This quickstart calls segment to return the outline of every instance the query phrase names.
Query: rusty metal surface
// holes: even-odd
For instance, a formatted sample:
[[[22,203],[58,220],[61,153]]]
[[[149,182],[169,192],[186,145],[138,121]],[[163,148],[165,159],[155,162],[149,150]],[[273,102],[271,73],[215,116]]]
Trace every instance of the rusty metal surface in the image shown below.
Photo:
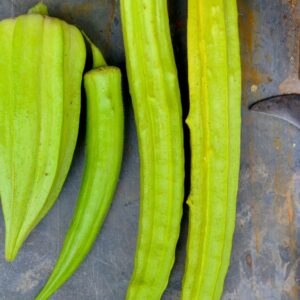
[[[243,70],[243,119],[241,168],[236,227],[231,263],[224,289],[223,300],[299,300],[300,268],[299,254],[300,232],[300,131],[282,120],[249,111],[247,107],[258,100],[279,94],[280,83],[288,76],[293,45],[288,35],[292,8],[297,0],[239,0],[241,46]],[[124,87],[126,118],[126,137],[124,159],[121,177],[112,207],[94,247],[87,259],[75,274],[56,294],[52,299],[77,300],[119,300],[124,299],[133,264],[139,209],[139,161],[133,115],[125,79]],[[10,265],[3,260],[4,242],[4,227],[2,215],[0,224],[0,300],[32,300],[49,275],[58,255],[71,218],[80,184],[84,159],[84,112],[80,136],[70,175],[54,208],[29,237],[15,262]],[[124,53],[122,41],[118,0],[45,0],[51,15],[60,17],[77,25],[86,32],[101,49],[110,64],[118,65],[124,70]],[[169,0],[171,25],[181,84],[185,114],[188,108],[186,73],[185,37],[186,19],[186,1]],[[184,260],[185,239],[187,228],[187,209],[185,211],[176,262],[164,300],[179,300]],[[37,1],[34,0],[0,0],[0,19],[23,13]]]
[[[258,100],[279,94],[279,85],[289,75],[289,64],[292,53],[288,34],[291,16],[291,10],[296,1],[278,1],[239,1],[243,72],[243,134],[240,182],[235,238],[231,264],[226,283],[224,299],[299,299],[299,284],[300,276],[299,253],[299,245],[300,205],[299,200],[300,184],[299,143],[300,135],[298,130],[284,121],[253,112],[248,111],[247,107]]]
[[[300,95],[296,94],[290,94],[286,95],[276,96],[261,100],[257,102],[250,106],[250,110],[261,113],[265,115],[279,118],[291,124],[300,130]]]

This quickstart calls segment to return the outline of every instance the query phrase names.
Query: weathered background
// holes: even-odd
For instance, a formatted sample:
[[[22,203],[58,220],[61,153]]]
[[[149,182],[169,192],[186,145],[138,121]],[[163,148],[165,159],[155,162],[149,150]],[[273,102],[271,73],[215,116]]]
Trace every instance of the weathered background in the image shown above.
[[[224,300],[292,300],[300,299],[300,263],[299,258],[300,224],[300,132],[285,122],[249,111],[247,106],[257,100],[278,94],[280,84],[288,75],[292,48],[288,30],[291,25],[291,8],[296,4],[296,0],[239,0],[241,47],[243,70],[243,121],[240,184],[237,211],[236,230],[231,263],[224,290]],[[87,259],[76,273],[56,294],[52,299],[77,300],[123,300],[132,270],[139,211],[139,161],[133,115],[125,79],[124,88],[126,112],[126,135],[124,159],[121,177],[112,207],[94,247]],[[5,262],[1,253],[0,262],[0,300],[25,300],[33,299],[49,275],[61,248],[65,233],[70,222],[80,184],[84,160],[84,111],[80,136],[70,175],[54,208],[30,236],[15,262],[11,264]],[[51,15],[60,17],[82,28],[102,50],[109,63],[119,66],[124,70],[124,52],[121,32],[119,0],[45,0]],[[186,70],[186,1],[169,0],[171,28],[181,84],[185,115],[188,109]],[[185,209],[182,234],[178,247],[177,259],[164,300],[180,299],[181,278],[184,266],[184,254],[187,224],[187,209]],[[19,15],[35,4],[37,0],[0,0],[0,19]],[[1,215],[0,224],[0,250],[4,252],[4,223]]]

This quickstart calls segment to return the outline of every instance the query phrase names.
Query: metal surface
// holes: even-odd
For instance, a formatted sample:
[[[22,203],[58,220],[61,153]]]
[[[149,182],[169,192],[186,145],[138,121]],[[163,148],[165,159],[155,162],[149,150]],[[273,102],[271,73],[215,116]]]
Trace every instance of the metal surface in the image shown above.
[[[300,95],[296,94],[291,95],[286,95],[271,97],[257,102],[253,104],[250,108],[252,110],[263,114],[268,115],[282,119],[293,125],[300,130]]]
[[[290,6],[290,13],[287,37],[287,42],[290,49],[290,72],[285,80],[280,84],[279,89],[280,95],[267,98],[257,102],[250,106],[250,109],[264,114],[274,116],[286,121],[300,129],[300,2],[293,1]]]
[[[279,94],[279,85],[289,74],[289,63],[292,53],[287,36],[291,14],[291,9],[296,0],[239,0],[241,39],[243,71],[243,123],[241,168],[236,227],[231,264],[225,284],[223,300],[292,300],[299,299],[300,269],[299,258],[300,226],[300,132],[294,127],[283,121],[249,111],[248,106],[259,100]],[[124,298],[132,270],[136,239],[139,210],[139,165],[137,145],[133,116],[125,79],[124,88],[126,115],[126,136],[123,168],[118,188],[112,207],[94,247],[87,259],[72,278],[62,287],[52,299],[77,300],[120,300]],[[59,253],[65,233],[70,222],[80,184],[84,158],[84,113],[83,111],[81,132],[71,172],[60,196],[54,208],[30,236],[14,263],[8,265],[0,255],[0,300],[32,300],[49,275]],[[105,56],[110,64],[121,66],[124,72],[124,53],[121,35],[119,8],[119,0],[49,0],[44,2],[49,6],[50,14],[76,24],[88,34],[103,51]],[[188,107],[186,72],[185,38],[186,18],[186,1],[169,0],[173,37],[182,91],[185,114]],[[183,228],[178,248],[177,259],[164,300],[180,299],[181,282],[184,265],[184,254],[187,225],[187,208],[183,221]],[[31,0],[0,0],[0,18],[10,17],[24,12],[37,1]],[[1,216],[0,229],[0,249],[2,254],[4,249],[4,224]]]

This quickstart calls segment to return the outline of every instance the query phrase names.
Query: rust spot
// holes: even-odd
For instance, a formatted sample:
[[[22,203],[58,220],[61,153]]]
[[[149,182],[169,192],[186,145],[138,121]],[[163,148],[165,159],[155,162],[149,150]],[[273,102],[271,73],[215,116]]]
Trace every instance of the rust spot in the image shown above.
[[[279,137],[275,137],[274,142],[274,146],[277,151],[281,149],[281,141]]]
[[[112,31],[115,17],[116,11],[116,0],[113,0],[112,3],[111,13],[110,18],[108,22],[107,29],[107,33],[106,44],[105,51],[108,51],[110,47],[111,41]]]
[[[297,0],[288,0],[288,4],[292,6],[292,8],[295,8],[297,4]]]
[[[242,49],[242,68],[243,80],[248,83],[250,83],[250,86],[254,85],[258,85],[264,83],[268,83],[272,81],[272,78],[269,76],[260,72],[253,63],[253,54],[256,46],[255,43],[255,34],[257,30],[258,25],[258,21],[254,16],[253,10],[248,5],[245,1],[238,1],[239,11],[239,20],[240,38]]]
[[[251,269],[252,267],[252,256],[249,254],[247,254],[246,257],[246,263]]]
[[[295,181],[300,180],[300,176],[294,173],[285,184],[284,191],[285,189],[283,206],[280,210],[280,215],[277,216],[278,221],[285,229],[286,237],[282,244],[288,249],[290,258],[290,262],[296,269],[297,259],[297,229],[295,215],[295,200],[294,193],[295,195],[294,189]],[[287,291],[291,299],[298,299],[298,293],[297,284],[293,279],[287,287]]]
[[[254,35],[253,35],[255,28],[254,14],[252,10],[245,2],[246,1],[238,1],[239,15],[239,27],[240,31],[241,39],[246,48],[246,50],[250,51],[250,53],[252,53],[254,44]],[[252,60],[252,56],[249,56],[249,59]]]
[[[294,165],[294,162],[293,149],[290,147],[288,151],[287,158],[288,165],[290,169],[292,169]]]
[[[300,23],[299,14],[297,11],[297,4],[300,10],[300,6],[298,5],[296,0],[291,0],[286,4],[289,4],[290,15],[288,18],[284,18],[285,26],[288,28],[286,45],[288,50],[288,55],[290,63],[290,67],[289,74],[288,78],[283,82],[279,85],[279,92],[283,94],[294,93],[300,93],[300,84],[299,86],[300,72],[299,63],[300,59],[299,54],[300,56],[300,46],[299,41],[300,37],[299,30]]]
[[[87,1],[82,3],[75,5],[77,4],[63,3],[61,7],[61,11],[66,12],[72,12],[72,16],[81,16],[86,13],[88,13],[94,10],[95,8],[95,4],[91,1]]]
[[[254,40],[254,32],[255,28],[254,17],[253,11],[248,7],[244,1],[239,1],[239,24],[240,36],[241,44],[243,52],[245,52],[243,56],[242,67],[243,75],[244,79],[249,80],[249,78],[255,79],[257,76],[257,74],[253,73],[252,66],[251,68],[252,62],[252,56],[254,45],[253,38]]]
[[[243,68],[243,72],[244,80],[248,81],[252,84],[257,85],[265,83],[269,83],[272,82],[272,78],[266,74],[262,74],[259,70],[252,67],[247,66],[247,67]]]
[[[282,0],[282,4],[288,5],[291,6],[292,9],[296,7],[297,5],[297,0]]]
[[[283,246],[286,248],[288,248],[289,244],[290,243],[286,240],[283,241]]]

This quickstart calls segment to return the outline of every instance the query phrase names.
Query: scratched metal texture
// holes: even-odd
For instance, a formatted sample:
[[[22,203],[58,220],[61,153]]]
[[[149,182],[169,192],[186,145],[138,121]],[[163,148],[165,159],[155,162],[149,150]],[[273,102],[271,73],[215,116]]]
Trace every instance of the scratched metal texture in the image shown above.
[[[278,94],[278,86],[288,75],[291,52],[287,37],[291,8],[296,0],[239,0],[241,47],[243,70],[243,121],[241,166],[235,237],[231,262],[224,290],[223,300],[300,300],[299,288],[300,280],[299,246],[300,238],[300,132],[283,121],[248,111],[248,106],[258,100]],[[139,160],[133,114],[125,77],[124,56],[120,19],[119,0],[45,0],[51,15],[60,17],[77,25],[87,33],[102,50],[109,64],[121,66],[124,77],[124,95],[126,118],[124,162],[118,188],[111,209],[93,249],[77,272],[51,299],[58,300],[117,300],[124,299],[133,266],[139,211]],[[2,215],[0,219],[0,300],[26,300],[33,299],[45,282],[51,271],[61,248],[64,237],[72,216],[81,179],[84,162],[84,113],[83,109],[79,140],[71,171],[56,205],[29,237],[15,262],[10,264],[3,259],[4,243],[4,227]],[[171,26],[182,91],[182,98],[185,116],[188,109],[186,70],[186,1],[169,0]],[[184,252],[186,240],[188,211],[185,206],[181,237],[178,246],[176,263],[163,299],[168,300],[180,299],[181,280],[184,267]],[[0,19],[25,13],[37,0],[0,0]]]

